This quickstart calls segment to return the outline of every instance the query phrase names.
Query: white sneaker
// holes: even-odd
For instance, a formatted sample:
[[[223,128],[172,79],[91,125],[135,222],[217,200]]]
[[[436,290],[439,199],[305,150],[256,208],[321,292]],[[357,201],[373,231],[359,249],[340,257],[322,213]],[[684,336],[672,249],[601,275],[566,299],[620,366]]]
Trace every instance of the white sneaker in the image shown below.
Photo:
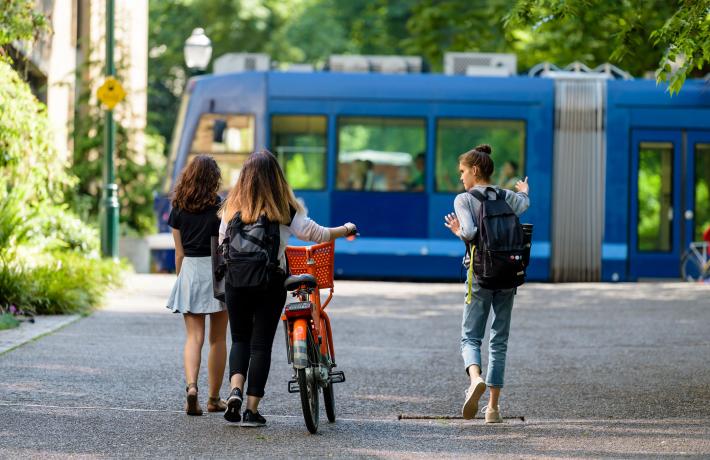
[[[489,407],[485,408],[485,423],[502,423],[503,421],[502,417],[500,413],[499,406],[496,406],[495,410]]]
[[[486,385],[480,375],[476,381],[472,382],[466,393],[466,397],[462,409],[462,415],[464,419],[473,419],[478,411],[478,404],[479,400],[486,389]]]

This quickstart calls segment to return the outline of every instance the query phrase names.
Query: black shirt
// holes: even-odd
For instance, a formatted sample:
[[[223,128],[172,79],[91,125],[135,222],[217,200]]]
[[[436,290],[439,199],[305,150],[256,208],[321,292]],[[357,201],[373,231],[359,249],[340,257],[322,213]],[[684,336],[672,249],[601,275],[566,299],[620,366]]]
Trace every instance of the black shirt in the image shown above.
[[[209,207],[198,213],[193,213],[177,208],[173,208],[168,219],[168,225],[173,228],[180,231],[182,245],[184,250],[184,255],[188,257],[206,257],[211,255],[211,236],[218,236],[220,222],[220,218],[216,215],[220,205],[215,205]]]

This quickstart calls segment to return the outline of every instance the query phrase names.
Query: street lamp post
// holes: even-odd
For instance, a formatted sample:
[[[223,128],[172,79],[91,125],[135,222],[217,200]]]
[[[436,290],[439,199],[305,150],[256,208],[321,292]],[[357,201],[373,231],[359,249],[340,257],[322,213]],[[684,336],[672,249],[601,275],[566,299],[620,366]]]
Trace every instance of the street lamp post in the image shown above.
[[[187,68],[195,74],[204,73],[209,63],[212,53],[212,49],[211,40],[205,34],[203,28],[195,28],[192,32],[191,36],[186,39],[184,46],[184,57]]]
[[[119,216],[118,187],[115,183],[114,164],[115,130],[112,107],[106,110],[105,119],[104,144],[104,169],[103,218],[101,222],[101,248],[103,257],[118,258],[118,232]],[[106,0],[106,63],[105,72],[107,79],[115,75],[114,56],[114,0]]]

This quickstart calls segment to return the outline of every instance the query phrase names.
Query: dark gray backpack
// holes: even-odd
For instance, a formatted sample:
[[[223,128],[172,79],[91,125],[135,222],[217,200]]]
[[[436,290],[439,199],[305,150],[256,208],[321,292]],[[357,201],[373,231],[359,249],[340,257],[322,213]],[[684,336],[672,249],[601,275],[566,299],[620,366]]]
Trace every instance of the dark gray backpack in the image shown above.
[[[234,288],[266,289],[274,275],[283,271],[279,265],[278,255],[280,242],[279,222],[270,222],[265,216],[260,216],[255,223],[245,224],[241,218],[241,213],[237,213],[228,225],[222,251],[226,264],[226,283]]]
[[[504,191],[488,187],[483,194],[478,189],[470,192],[481,204],[477,217],[478,231],[473,241],[473,271],[480,286],[487,289],[509,289],[522,285],[525,281],[526,268],[525,245],[522,227],[518,218],[506,201]],[[488,195],[489,190],[494,192],[496,199],[491,199]]]

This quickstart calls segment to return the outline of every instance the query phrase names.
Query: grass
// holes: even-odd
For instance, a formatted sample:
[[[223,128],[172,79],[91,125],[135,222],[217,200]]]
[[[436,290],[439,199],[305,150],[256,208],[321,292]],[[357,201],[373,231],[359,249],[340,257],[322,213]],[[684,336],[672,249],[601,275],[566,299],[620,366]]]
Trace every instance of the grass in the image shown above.
[[[12,329],[18,327],[20,323],[13,315],[2,313],[0,316],[0,330]]]

